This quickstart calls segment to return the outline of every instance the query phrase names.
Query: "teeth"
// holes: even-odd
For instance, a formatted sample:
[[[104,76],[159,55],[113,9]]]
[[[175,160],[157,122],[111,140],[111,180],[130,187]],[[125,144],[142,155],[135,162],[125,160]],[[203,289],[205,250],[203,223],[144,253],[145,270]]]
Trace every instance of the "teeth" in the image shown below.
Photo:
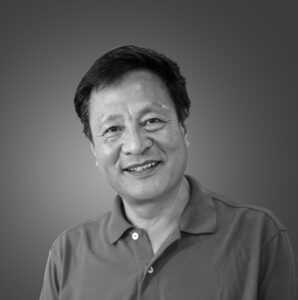
[[[149,163],[145,165],[133,168],[129,168],[128,171],[133,172],[140,172],[157,165],[157,162],[153,162]]]

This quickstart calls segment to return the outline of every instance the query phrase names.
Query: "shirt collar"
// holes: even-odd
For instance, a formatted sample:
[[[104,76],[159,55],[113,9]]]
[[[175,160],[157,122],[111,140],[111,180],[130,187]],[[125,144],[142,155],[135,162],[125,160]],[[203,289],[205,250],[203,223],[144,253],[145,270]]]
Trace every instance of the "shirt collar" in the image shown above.
[[[112,210],[107,229],[108,238],[110,243],[113,243],[117,241],[124,233],[124,232],[133,227],[133,225],[125,218],[123,205],[121,197],[118,194],[115,198],[114,202],[114,206]]]
[[[206,233],[212,233],[216,232],[217,223],[216,218],[216,213],[214,204],[213,200],[211,196],[192,176],[186,175],[186,177],[190,185],[190,199],[180,219],[180,230],[184,232],[195,234]]]
[[[214,233],[216,230],[216,213],[212,197],[209,194],[193,177],[187,175],[186,177],[190,185],[190,199],[179,221],[181,231],[193,234],[206,233]],[[121,197],[117,195],[114,202],[114,206],[112,210],[107,229],[108,237],[110,244],[115,242],[129,229],[134,227],[126,218],[125,219]]]

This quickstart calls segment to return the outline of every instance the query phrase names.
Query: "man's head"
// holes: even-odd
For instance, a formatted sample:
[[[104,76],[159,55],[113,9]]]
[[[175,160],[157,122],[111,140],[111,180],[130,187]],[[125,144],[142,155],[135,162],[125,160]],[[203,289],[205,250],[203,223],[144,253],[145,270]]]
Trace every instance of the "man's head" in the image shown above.
[[[167,58],[151,50],[132,46],[125,46],[111,51],[95,62],[82,80],[76,93],[75,102],[77,112],[84,125],[84,131],[90,140],[95,157],[99,168],[119,195],[128,201],[153,200],[170,199],[177,194],[183,180],[187,161],[187,136],[184,122],[189,113],[190,102],[187,95],[184,78],[180,75],[178,65]]]
[[[183,125],[185,120],[189,115],[190,101],[187,92],[184,78],[181,74],[178,65],[173,61],[167,57],[150,49],[130,45],[120,47],[112,50],[96,60],[89,70],[81,80],[76,91],[74,101],[76,111],[84,127],[84,132],[90,141],[93,142],[93,139],[90,127],[89,112],[89,102],[92,91],[103,89],[120,80],[125,75],[130,72],[140,70],[148,71],[158,76],[165,85],[174,104],[179,122]]]

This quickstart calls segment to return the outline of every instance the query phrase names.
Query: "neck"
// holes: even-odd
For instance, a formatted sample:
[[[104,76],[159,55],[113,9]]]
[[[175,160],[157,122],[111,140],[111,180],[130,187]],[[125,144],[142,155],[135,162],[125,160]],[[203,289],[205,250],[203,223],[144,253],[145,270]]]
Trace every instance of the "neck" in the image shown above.
[[[186,178],[183,178],[172,193],[166,197],[156,200],[140,202],[137,204],[123,200],[126,215],[130,222],[136,226],[145,230],[148,235],[154,253],[158,250],[162,243],[175,228],[179,224],[179,220],[189,199],[189,184]]]

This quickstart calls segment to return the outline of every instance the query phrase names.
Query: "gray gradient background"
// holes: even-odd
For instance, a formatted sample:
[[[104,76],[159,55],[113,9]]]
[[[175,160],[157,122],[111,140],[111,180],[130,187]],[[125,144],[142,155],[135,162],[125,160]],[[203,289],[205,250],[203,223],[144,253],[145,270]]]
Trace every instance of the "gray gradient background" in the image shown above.
[[[128,43],[151,47],[168,55],[178,61],[187,80],[192,106],[191,116],[188,123],[191,145],[188,172],[198,178],[204,186],[236,200],[270,208],[288,229],[297,259],[298,241],[297,193],[298,179],[297,62],[297,7],[294,1],[240,1],[153,1],[13,1],[1,2],[0,16],[1,48],[1,196],[1,240],[0,244],[1,258],[0,299],[38,299],[49,249],[54,240],[61,231],[105,212],[110,208],[113,194],[95,167],[89,145],[82,133],[81,125],[75,114],[72,102],[74,91],[81,77],[97,57],[113,47]]]

